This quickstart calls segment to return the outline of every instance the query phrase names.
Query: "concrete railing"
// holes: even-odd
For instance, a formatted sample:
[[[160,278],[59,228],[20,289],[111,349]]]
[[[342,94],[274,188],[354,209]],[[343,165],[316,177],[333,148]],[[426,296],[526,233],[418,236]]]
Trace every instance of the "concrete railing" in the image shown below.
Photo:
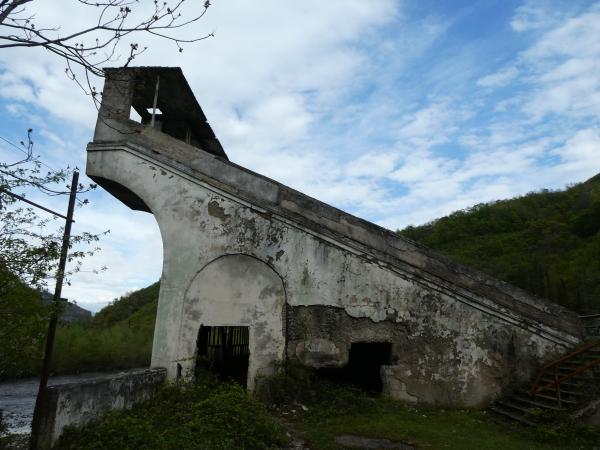
[[[129,408],[135,404],[151,398],[165,382],[167,369],[161,368],[152,369],[137,369],[110,376],[105,376],[76,383],[52,386],[48,388],[47,400],[42,410],[41,427],[38,443],[38,448],[43,450],[52,448],[62,433],[63,429],[70,425],[81,426],[97,419],[110,410]]]

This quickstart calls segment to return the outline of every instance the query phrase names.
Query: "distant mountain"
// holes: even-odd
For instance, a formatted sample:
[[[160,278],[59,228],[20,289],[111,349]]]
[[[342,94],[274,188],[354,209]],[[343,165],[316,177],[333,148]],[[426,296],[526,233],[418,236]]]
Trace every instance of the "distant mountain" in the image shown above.
[[[436,220],[422,226],[409,226],[398,233],[438,251],[459,262],[477,269],[581,313],[599,313],[600,307],[600,174],[589,180],[560,191],[541,190],[516,198],[477,205]]]
[[[88,321],[92,319],[92,313],[88,310],[81,307],[74,303],[68,301],[67,299],[61,298],[64,303],[65,307],[61,314],[59,319],[62,324],[71,324],[75,322],[82,321]],[[45,304],[49,304],[53,301],[53,296],[50,292],[44,291],[42,294],[42,299]]]

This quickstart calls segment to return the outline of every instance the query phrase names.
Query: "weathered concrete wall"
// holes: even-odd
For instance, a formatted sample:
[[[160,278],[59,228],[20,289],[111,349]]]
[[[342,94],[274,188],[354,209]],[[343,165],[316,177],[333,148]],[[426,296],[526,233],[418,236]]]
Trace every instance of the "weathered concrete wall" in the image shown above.
[[[113,376],[102,377],[81,382],[48,387],[48,394],[46,403],[43,408],[40,437],[38,448],[43,449],[50,449],[60,436],[64,428],[70,425],[81,426],[94,420],[110,410],[128,408],[135,404],[148,399],[164,384],[166,377],[166,371],[163,367],[152,369],[137,369]]]
[[[531,296],[521,290],[453,262],[409,240],[315,200],[275,182],[149,128],[125,120],[106,117],[97,124],[95,140],[88,147],[87,173],[127,204],[153,213],[161,230],[164,252],[163,270],[151,365],[167,367],[169,377],[176,377],[178,364],[190,370],[195,358],[197,335],[200,325],[250,325],[252,337],[248,388],[253,389],[253,378],[286,355],[312,366],[344,364],[351,342],[391,342],[395,361],[383,370],[385,390],[394,398],[457,405],[479,405],[496,397],[510,382],[528,379],[540,363],[579,341],[582,326],[575,313]],[[282,326],[282,313],[286,310],[288,329]]]
[[[280,295],[273,302],[279,306],[270,312],[259,301],[261,286],[248,284],[247,301],[239,302],[244,296],[244,291],[232,286],[233,272],[245,264],[241,258],[229,269],[212,269],[209,264],[224,255],[250,255],[248,262],[257,259],[279,276],[264,277],[265,289],[278,277],[282,280],[289,307],[327,307],[339,316],[340,325],[326,330],[310,325],[313,319],[293,313],[291,319],[294,330],[303,322],[306,334],[289,334],[287,356],[310,361],[310,356],[300,354],[299,348],[310,348],[312,338],[326,339],[340,351],[341,362],[346,358],[350,342],[375,340],[392,342],[397,361],[384,371],[385,390],[394,398],[450,404],[479,405],[497,396],[511,381],[527,379],[540,363],[577,341],[577,334],[569,330],[571,315],[559,329],[552,321],[554,314],[564,311],[518,292],[529,302],[522,305],[515,296],[510,299],[516,306],[512,309],[490,296],[471,278],[472,290],[427,272],[404,268],[401,260],[395,264],[380,260],[377,253],[359,249],[232,195],[215,182],[208,183],[196,173],[131,147],[110,148],[92,145],[88,154],[88,173],[99,178],[108,178],[138,195],[155,215],[163,237],[164,259],[152,364],[167,367],[170,377],[176,377],[178,363],[190,369],[195,356],[197,333],[200,325],[244,325],[254,316],[268,326],[268,334],[263,336],[263,326],[254,327],[252,334],[264,343],[263,352],[278,360],[281,354],[280,332],[271,326],[281,321]],[[264,369],[264,360],[259,363],[252,352],[251,363]],[[199,169],[204,156],[196,157]]]
[[[238,254],[222,256],[209,263],[196,274],[185,294],[180,322],[179,348],[180,362],[183,370],[189,373],[193,370],[195,363],[197,335],[201,325],[218,326],[249,326],[249,349],[252,356],[249,361],[247,385],[253,387],[256,376],[268,375],[272,372],[273,362],[283,359],[285,341],[283,332],[285,293],[282,280],[268,265],[253,257]]]
[[[350,346],[354,342],[388,342],[392,344],[392,364],[383,368],[382,375],[385,393],[393,398],[409,401],[457,405],[480,406],[501,393],[508,384],[525,380],[531,376],[531,371],[546,354],[553,351],[554,345],[539,339],[517,327],[507,327],[459,303],[433,298],[406,298],[407,315],[403,318],[373,322],[370,318],[353,318],[342,309],[322,306],[290,307],[288,317],[288,356],[311,366],[321,368],[339,368],[347,363]]]

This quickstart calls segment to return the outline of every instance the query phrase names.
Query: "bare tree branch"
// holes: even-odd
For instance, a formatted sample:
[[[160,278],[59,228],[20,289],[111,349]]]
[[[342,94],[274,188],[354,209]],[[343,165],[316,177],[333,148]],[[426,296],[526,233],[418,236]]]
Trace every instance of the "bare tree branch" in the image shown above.
[[[0,4],[0,8],[5,8],[5,9],[0,10],[0,24],[2,24],[7,17],[16,9],[20,6],[33,0],[12,0],[9,4],[8,0],[3,0]]]
[[[36,23],[35,15],[28,12],[33,0],[0,0],[0,49],[17,48],[44,48],[66,62],[66,75],[77,83],[97,103],[97,92],[89,77],[103,77],[103,66],[109,63],[126,67],[130,65],[135,58],[148,50],[148,46],[140,45],[140,41],[127,43],[125,55],[121,61],[118,48],[125,38],[141,39],[145,35],[149,37],[154,36],[167,41],[171,41],[179,52],[183,52],[183,45],[198,42],[214,36],[212,32],[194,36],[187,36],[180,34],[204,17],[210,5],[210,1],[193,0],[189,2],[192,7],[196,7],[197,12],[190,14],[184,13],[183,7],[187,0],[166,1],[152,0],[105,0],[101,1],[85,0],[71,0],[80,5],[98,10],[98,19],[91,26],[63,35],[60,26],[40,27]],[[75,67],[82,68],[85,73],[83,82],[76,77]]]

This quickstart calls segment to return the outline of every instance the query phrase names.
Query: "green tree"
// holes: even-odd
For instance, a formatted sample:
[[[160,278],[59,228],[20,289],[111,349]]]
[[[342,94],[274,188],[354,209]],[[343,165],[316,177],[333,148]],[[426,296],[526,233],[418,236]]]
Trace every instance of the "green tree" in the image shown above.
[[[39,355],[47,324],[48,310],[41,301],[40,291],[47,288],[56,274],[62,234],[61,219],[38,209],[17,198],[15,194],[25,199],[34,189],[48,196],[59,196],[69,193],[63,189],[73,169],[45,170],[43,163],[33,152],[32,129],[27,134],[27,143],[21,141],[21,146],[10,144],[25,153],[23,158],[8,162],[0,162],[0,362],[0,378],[7,373],[14,373],[14,365]],[[101,235],[83,232],[71,235],[67,279],[80,269],[83,259],[99,250],[96,245]],[[77,186],[79,194],[93,189],[95,185],[81,185]],[[87,199],[80,199],[80,205],[87,204]]]

